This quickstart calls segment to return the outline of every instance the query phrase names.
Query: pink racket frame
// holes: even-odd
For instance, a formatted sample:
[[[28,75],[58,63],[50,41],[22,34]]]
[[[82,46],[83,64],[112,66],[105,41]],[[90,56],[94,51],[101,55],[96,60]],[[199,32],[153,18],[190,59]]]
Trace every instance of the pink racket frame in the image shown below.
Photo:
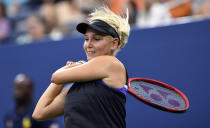
[[[129,78],[128,87],[128,92],[135,96],[136,97],[140,100],[154,107],[156,107],[162,110],[164,110],[172,112],[182,112],[186,111],[189,107],[189,103],[188,98],[183,94],[185,93],[183,93],[177,89],[169,85],[159,81],[145,78]],[[184,99],[186,106],[184,109],[175,109],[161,106],[153,103],[147,100],[142,97],[137,95],[136,93],[131,90],[130,83],[135,80],[138,80],[148,82],[152,84],[158,85],[160,86],[176,92],[177,93]]]

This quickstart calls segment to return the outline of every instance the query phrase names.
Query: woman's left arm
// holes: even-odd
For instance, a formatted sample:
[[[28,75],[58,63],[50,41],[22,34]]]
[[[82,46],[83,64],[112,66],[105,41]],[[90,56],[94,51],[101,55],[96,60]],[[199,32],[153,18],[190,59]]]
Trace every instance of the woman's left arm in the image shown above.
[[[53,74],[51,80],[53,83],[60,84],[64,84],[74,82],[80,82],[93,80],[107,78],[110,76],[111,72],[114,72],[118,70],[117,68],[119,64],[119,60],[112,56],[100,56],[92,59],[84,64],[72,68],[66,69],[58,70],[54,73]]]

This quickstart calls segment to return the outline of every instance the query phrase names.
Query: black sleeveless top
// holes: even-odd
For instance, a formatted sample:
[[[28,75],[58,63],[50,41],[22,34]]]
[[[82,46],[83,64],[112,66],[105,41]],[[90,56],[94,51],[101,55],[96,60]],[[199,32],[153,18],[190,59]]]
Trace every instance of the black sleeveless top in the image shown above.
[[[66,99],[64,109],[64,119],[66,128],[126,128],[126,124],[125,120],[126,114],[125,107],[126,99],[126,95],[119,90],[116,89],[106,85],[101,81],[103,80],[93,80],[95,81],[82,82],[74,83],[68,93],[66,97]],[[126,72],[126,78],[127,76],[126,85],[127,85],[128,78],[127,75],[127,70]]]

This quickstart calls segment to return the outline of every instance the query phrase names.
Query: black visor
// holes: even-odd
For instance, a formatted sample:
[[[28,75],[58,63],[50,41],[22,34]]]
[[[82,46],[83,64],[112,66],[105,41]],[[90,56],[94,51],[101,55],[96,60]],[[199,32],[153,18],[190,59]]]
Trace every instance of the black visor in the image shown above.
[[[85,34],[88,27],[89,27],[95,30],[105,34],[110,35],[115,38],[118,38],[119,39],[119,43],[120,43],[120,39],[118,34],[115,30],[115,29],[105,22],[101,20],[92,20],[94,21],[89,24],[87,23],[82,23],[78,24],[76,28],[78,32],[83,33],[81,34]]]

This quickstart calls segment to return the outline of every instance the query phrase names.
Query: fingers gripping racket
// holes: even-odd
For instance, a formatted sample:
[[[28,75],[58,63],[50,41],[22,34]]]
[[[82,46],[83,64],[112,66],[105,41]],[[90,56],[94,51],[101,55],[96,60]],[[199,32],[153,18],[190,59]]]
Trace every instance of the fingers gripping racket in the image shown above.
[[[175,88],[171,86],[161,82],[155,80],[142,78],[131,78],[129,79],[128,88],[128,92],[134,96],[138,99],[142,101],[147,104],[162,110],[170,112],[177,112],[177,113],[186,111],[189,107],[189,102],[187,98],[182,92]]]

